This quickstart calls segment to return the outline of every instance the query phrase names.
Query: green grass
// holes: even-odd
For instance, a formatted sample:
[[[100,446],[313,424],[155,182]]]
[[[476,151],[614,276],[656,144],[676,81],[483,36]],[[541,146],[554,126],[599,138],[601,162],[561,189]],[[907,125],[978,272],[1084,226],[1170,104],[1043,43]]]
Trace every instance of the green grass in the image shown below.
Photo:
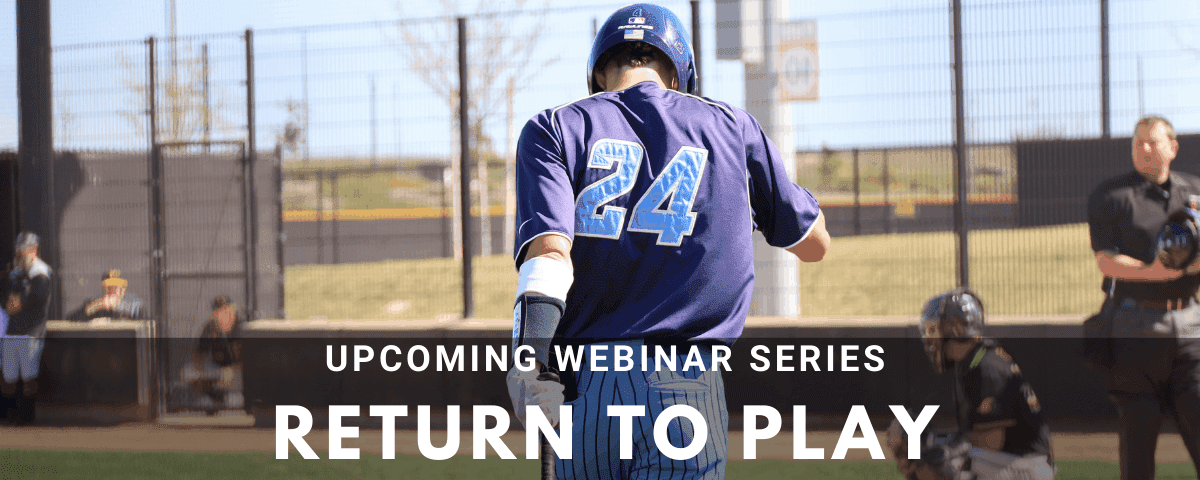
[[[914,148],[910,149],[890,149],[887,154],[889,193],[903,195],[907,193],[926,194],[933,193],[952,194],[955,186],[953,158],[954,154],[952,148]],[[852,151],[834,150],[827,155],[817,152],[805,152],[799,155],[796,183],[812,190],[822,202],[831,194],[852,192],[854,188],[854,156]],[[971,181],[972,193],[1011,194],[1015,189],[1016,158],[1011,146],[977,146],[971,150],[971,164],[975,173]],[[881,194],[883,190],[884,156],[881,150],[861,150],[859,154],[859,190],[863,195]]]
[[[441,462],[414,456],[399,456],[393,460],[365,456],[358,460],[302,460],[293,452],[291,460],[277,460],[269,453],[196,453],[44,450],[7,450],[0,453],[0,477],[30,479],[162,479],[167,478],[208,480],[214,478],[230,479],[405,478],[409,479],[448,478],[477,480],[538,478],[538,462],[533,460],[500,460],[493,457],[486,460],[473,460],[467,457],[456,457]],[[860,479],[901,479],[890,461],[862,461],[856,462],[763,460],[730,462],[726,474],[732,480],[764,480],[781,478]],[[1059,461],[1058,480],[1099,480],[1120,478],[1116,463],[1100,461]],[[1159,464],[1156,475],[1158,479],[1196,478],[1191,464]]]
[[[319,317],[330,319],[430,319],[443,314],[462,314],[462,262],[451,259],[427,259],[327,266],[320,265],[289,267],[286,271],[285,307],[291,318],[304,319]],[[506,318],[510,316],[517,277],[511,258],[503,254],[473,259],[476,316],[484,318]],[[388,313],[385,306],[394,301],[407,302],[407,308],[397,314]]]
[[[935,292],[954,287],[956,280],[957,237],[949,232],[881,235],[834,238],[831,250],[821,263],[801,264],[801,310],[806,316],[849,316],[916,315],[924,301]],[[1099,288],[1100,276],[1090,249],[1087,227],[1083,224],[1042,228],[974,231],[968,237],[972,286],[980,294],[989,313],[1007,315],[1064,314],[1084,314],[1095,310],[1103,298]]]
[[[319,207],[318,189],[323,189],[326,210],[345,209],[412,208],[442,208],[445,193],[440,180],[431,181],[414,171],[394,170],[382,170],[373,172],[343,173],[339,176],[335,193],[330,172],[325,172],[323,186],[318,182],[316,174],[320,168],[296,168],[287,169],[287,178],[282,191],[284,211],[315,210]],[[489,166],[489,205],[503,205],[505,173],[502,164]],[[322,164],[321,168],[330,168],[337,165]],[[478,174],[473,169],[471,173],[473,179]]]
[[[834,238],[831,250],[822,262],[800,265],[801,312],[806,316],[862,316],[917,315],[923,302],[932,294],[955,285],[956,236],[951,232],[884,235]],[[974,231],[969,237],[971,284],[982,295],[988,313],[1006,315],[1066,314],[1082,315],[1094,311],[1101,301],[1100,276],[1091,253],[1086,224],[1042,228]],[[286,308],[290,318],[367,319],[426,319],[462,313],[461,263],[448,258],[359,264],[289,267],[286,271]],[[507,254],[473,259],[476,317],[507,318],[510,314],[517,275]],[[393,301],[407,302],[407,308],[394,315],[384,308]]]

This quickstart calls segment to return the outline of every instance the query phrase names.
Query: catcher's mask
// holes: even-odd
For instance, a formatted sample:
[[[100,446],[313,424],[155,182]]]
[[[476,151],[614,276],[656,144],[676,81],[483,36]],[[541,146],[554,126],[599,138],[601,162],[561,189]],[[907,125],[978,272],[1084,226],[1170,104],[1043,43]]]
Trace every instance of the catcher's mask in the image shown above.
[[[1172,269],[1181,270],[1185,268],[1195,260],[1200,249],[1200,213],[1190,208],[1186,208],[1172,213],[1157,238],[1157,256],[1165,267]]]
[[[919,326],[926,352],[938,375],[952,367],[953,362],[945,356],[945,342],[949,340],[981,337],[984,324],[984,310],[978,295],[968,289],[958,288],[937,295],[928,300],[923,308]]]

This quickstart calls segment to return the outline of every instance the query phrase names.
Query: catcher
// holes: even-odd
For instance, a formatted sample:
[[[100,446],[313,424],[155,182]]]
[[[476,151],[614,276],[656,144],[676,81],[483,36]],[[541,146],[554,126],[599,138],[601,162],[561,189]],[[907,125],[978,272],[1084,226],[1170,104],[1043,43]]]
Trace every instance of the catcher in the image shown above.
[[[192,358],[192,364],[185,368],[183,372],[184,380],[190,384],[194,391],[210,398],[211,402],[206,410],[209,415],[214,415],[220,409],[241,404],[242,380],[242,336],[245,326],[245,321],[237,317],[237,306],[228,296],[222,295],[213,299],[211,319],[204,326]]]
[[[992,340],[983,337],[984,309],[977,295],[966,289],[953,289],[931,298],[924,306],[920,324],[925,350],[937,374],[951,369],[955,376],[958,433],[940,434],[926,430],[922,443],[920,460],[908,460],[906,442],[899,424],[894,421],[888,432],[888,441],[899,470],[909,480],[977,480],[1007,479],[1038,480],[1054,478],[1056,471],[1051,453],[1049,427],[1044,423],[1038,399],[1011,357]]]

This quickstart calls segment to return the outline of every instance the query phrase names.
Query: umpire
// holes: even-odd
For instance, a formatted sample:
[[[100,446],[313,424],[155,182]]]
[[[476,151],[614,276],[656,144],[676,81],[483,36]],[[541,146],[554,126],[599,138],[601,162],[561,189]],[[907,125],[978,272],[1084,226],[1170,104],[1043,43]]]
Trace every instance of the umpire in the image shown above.
[[[1200,314],[1195,297],[1200,283],[1200,266],[1196,261],[1176,269],[1169,268],[1158,254],[1158,237],[1171,215],[1187,209],[1200,194],[1200,177],[1169,170],[1179,146],[1173,126],[1164,117],[1150,116],[1138,120],[1132,142],[1133,171],[1109,180],[1098,186],[1089,197],[1088,210],[1091,244],[1103,278],[1103,288],[1108,296],[1100,317],[1107,318],[1110,340],[1107,379],[1109,395],[1118,410],[1121,476],[1123,480],[1154,478],[1156,445],[1164,414],[1172,415],[1195,466],[1200,458]]]

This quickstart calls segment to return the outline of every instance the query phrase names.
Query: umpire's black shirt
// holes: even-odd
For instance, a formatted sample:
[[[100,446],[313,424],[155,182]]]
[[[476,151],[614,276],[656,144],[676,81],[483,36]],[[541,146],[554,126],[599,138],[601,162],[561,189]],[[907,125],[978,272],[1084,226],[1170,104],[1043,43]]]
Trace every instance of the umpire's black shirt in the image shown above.
[[[1148,264],[1155,260],[1157,237],[1171,213],[1187,208],[1191,196],[1200,194],[1200,178],[1190,174],[1172,171],[1164,185],[1156,185],[1147,180],[1137,172],[1132,172],[1103,182],[1090,195],[1088,203],[1088,221],[1093,252],[1109,250],[1126,255]],[[1165,282],[1123,281],[1104,277],[1102,288],[1119,298],[1132,298],[1142,300],[1161,300],[1193,297],[1200,285],[1200,275],[1187,275]]]
[[[1002,451],[1016,456],[1035,455],[1050,455],[1050,429],[1044,421],[1039,400],[1014,361],[1002,348],[989,344],[981,344],[962,361],[956,363],[958,419],[958,425],[966,433],[978,427],[990,429],[989,424],[1006,425]]]

